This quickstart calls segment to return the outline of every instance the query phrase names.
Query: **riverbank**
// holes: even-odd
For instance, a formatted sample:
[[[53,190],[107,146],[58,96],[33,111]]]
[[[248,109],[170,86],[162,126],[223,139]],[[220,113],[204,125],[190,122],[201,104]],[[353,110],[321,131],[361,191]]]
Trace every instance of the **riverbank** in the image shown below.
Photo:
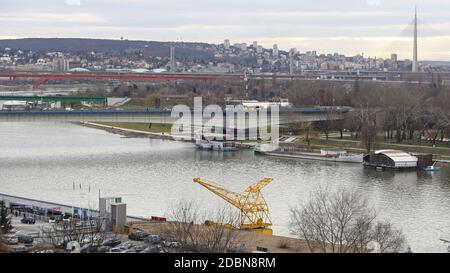
[[[100,123],[86,122],[81,122],[77,124],[94,129],[100,129],[114,134],[118,134],[128,138],[148,138],[168,140],[179,141],[191,143],[196,142],[193,140],[182,140],[181,136],[179,137],[175,136],[171,134],[171,125],[165,124],[155,124],[150,125],[146,123],[122,123],[118,122],[116,123],[104,122]],[[235,144],[239,149],[254,149],[257,143],[256,142],[242,141]]]
[[[169,133],[165,132],[156,132],[140,130],[130,128],[126,128],[124,125],[129,123],[121,124],[121,127],[113,126],[120,123],[102,123],[84,122],[80,122],[79,125],[95,129],[98,129],[106,131],[110,133],[115,134],[121,135],[128,138],[152,138],[156,139],[175,140],[173,136]],[[158,125],[158,128],[164,128],[160,126],[162,125]],[[144,124],[147,126],[149,124]]]
[[[442,160],[450,160],[450,148],[442,147],[436,147],[421,145],[404,144],[398,143],[377,142],[373,144],[374,150],[390,149],[394,149],[403,150],[407,152],[414,153],[423,153],[432,154],[438,157],[442,157]],[[339,139],[335,138],[331,138],[327,139],[322,137],[312,139],[312,145],[329,146],[339,146],[345,148],[349,148],[361,151],[364,151],[365,149],[359,140]]]

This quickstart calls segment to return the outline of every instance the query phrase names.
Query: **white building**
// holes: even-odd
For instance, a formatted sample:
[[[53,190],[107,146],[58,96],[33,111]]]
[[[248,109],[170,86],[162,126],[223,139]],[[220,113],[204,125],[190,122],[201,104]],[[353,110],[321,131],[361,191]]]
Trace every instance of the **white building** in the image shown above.
[[[29,106],[27,102],[25,101],[7,101],[2,104],[2,110],[5,111],[23,111],[29,109]]]
[[[257,53],[260,54],[263,52],[263,48],[260,44],[258,47],[257,45]]]
[[[273,55],[274,57],[278,57],[279,55],[279,51],[278,46],[279,45],[275,44],[273,46]]]
[[[70,65],[69,60],[68,60],[64,58],[55,58],[53,61],[53,70],[56,72],[65,72],[69,70],[70,69]]]
[[[229,39],[225,39],[224,42],[224,46],[225,50],[230,50],[230,40]]]
[[[274,102],[262,102],[255,100],[242,100],[232,101],[226,102],[232,105],[241,105],[246,109],[268,109],[271,107],[275,107],[277,106],[281,108],[288,108],[292,107],[292,104],[286,99],[281,99],[280,101]]]

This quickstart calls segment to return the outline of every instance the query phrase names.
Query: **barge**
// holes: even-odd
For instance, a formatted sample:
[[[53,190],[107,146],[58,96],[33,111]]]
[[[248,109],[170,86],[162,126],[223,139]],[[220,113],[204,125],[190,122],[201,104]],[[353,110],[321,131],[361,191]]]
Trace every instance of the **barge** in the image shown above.
[[[255,149],[255,153],[262,155],[287,158],[298,159],[313,160],[333,162],[351,163],[355,163],[362,164],[364,155],[362,154],[358,154],[348,153],[347,151],[338,149],[322,149],[320,153],[297,151],[289,149],[279,148],[271,144],[259,144]]]

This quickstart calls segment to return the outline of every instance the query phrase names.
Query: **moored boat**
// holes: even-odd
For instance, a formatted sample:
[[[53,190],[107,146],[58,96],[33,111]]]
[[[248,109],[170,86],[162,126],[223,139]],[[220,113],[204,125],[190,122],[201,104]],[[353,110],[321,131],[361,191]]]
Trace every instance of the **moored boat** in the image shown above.
[[[436,161],[432,166],[428,166],[423,168],[423,171],[430,172],[436,172],[441,170],[441,168],[437,166],[436,165]]]
[[[212,149],[216,151],[222,151],[229,152],[238,151],[239,149],[234,141],[211,141]]]
[[[197,140],[196,142],[196,146],[198,149],[211,150],[212,148],[212,143],[207,140]]]
[[[363,163],[364,154],[353,154],[343,150],[329,149],[331,150],[321,150],[321,153],[308,152],[294,151],[286,150],[282,148],[280,149],[275,149],[274,150],[275,146],[259,145],[255,150],[256,153],[264,155],[288,158],[299,159],[314,160],[334,162],[353,163]]]
[[[207,150],[223,151],[225,152],[238,151],[239,149],[234,141],[217,141],[201,140],[197,140],[196,142],[196,146],[198,149]]]

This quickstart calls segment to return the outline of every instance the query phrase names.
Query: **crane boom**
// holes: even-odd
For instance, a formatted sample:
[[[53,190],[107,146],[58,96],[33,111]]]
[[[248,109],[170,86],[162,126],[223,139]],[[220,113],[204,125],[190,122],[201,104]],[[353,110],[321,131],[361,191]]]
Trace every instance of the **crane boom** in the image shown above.
[[[273,179],[269,178],[265,178],[255,183],[246,189],[245,192],[250,192],[259,191],[263,188],[265,187],[273,181]]]
[[[194,181],[195,182],[201,185],[213,193],[217,195],[223,199],[227,202],[241,210],[242,205],[240,201],[243,197],[242,195],[234,192],[229,191],[220,186],[213,183],[209,182],[208,183],[203,181],[199,178],[195,178]]]

